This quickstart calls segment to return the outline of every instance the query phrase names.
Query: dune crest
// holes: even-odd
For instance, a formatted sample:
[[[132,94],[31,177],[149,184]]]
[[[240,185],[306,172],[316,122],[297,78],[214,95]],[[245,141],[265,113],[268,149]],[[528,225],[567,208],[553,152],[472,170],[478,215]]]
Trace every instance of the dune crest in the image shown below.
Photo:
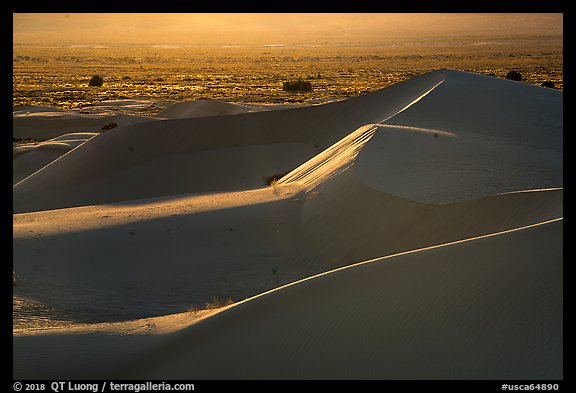
[[[185,118],[203,117],[218,116],[236,114],[250,112],[249,108],[241,104],[229,103],[218,100],[197,100],[199,101],[182,102],[172,105],[158,113],[156,117],[168,119]]]

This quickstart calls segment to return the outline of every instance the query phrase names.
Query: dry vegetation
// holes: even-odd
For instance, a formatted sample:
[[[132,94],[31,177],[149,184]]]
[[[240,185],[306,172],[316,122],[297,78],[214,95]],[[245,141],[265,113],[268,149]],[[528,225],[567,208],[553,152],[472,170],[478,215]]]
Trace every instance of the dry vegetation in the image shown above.
[[[292,102],[307,102],[328,97],[347,97],[379,89],[433,69],[446,68],[471,71],[504,78],[511,69],[519,70],[524,82],[539,85],[546,81],[552,81],[556,88],[563,89],[563,53],[561,36],[558,42],[525,39],[506,45],[476,45],[464,42],[460,45],[351,46],[309,47],[186,47],[174,48],[124,47],[95,48],[83,47],[46,47],[15,45],[13,53],[13,105],[44,105],[67,109],[85,107],[106,99],[148,99],[158,101],[176,101],[196,99],[221,99],[226,101],[271,103]],[[283,81],[300,79],[311,80],[315,89],[297,94],[282,90]],[[87,81],[94,74],[102,76],[106,82],[100,88],[88,87]],[[152,107],[141,114],[153,114],[159,109]]]
[[[228,299],[221,298],[215,296],[211,301],[205,304],[205,310],[209,310],[216,309],[228,306],[234,303],[232,299],[228,298]]]

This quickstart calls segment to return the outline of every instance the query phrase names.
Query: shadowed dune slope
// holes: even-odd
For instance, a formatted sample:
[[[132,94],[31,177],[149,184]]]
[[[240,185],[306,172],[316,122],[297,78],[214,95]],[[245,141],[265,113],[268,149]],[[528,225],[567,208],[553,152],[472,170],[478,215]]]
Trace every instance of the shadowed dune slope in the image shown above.
[[[314,378],[447,379],[455,378],[554,379],[562,377],[562,223],[558,222],[547,226],[393,258],[340,271],[290,287],[239,306],[174,335],[172,344],[151,354],[150,359],[163,359],[142,370],[142,375],[159,378],[222,378]],[[193,347],[183,345],[189,339]]]
[[[102,131],[103,127],[111,123],[115,123],[119,126],[142,123],[153,120],[147,117],[121,114],[104,116],[85,116],[53,110],[49,108],[41,112],[37,110],[29,113],[15,113],[13,117],[13,137],[24,139],[29,138],[40,140],[45,140],[59,136],[67,133],[90,132],[97,132]]]
[[[75,133],[61,135],[44,142],[36,143],[25,143],[13,148],[13,184],[17,183],[43,167],[91,138],[97,135],[97,133],[87,132]]]
[[[199,101],[182,102],[172,105],[158,113],[155,117],[168,119],[201,117],[218,116],[236,114],[250,112],[249,108],[240,104],[229,103],[218,100],[197,100]]]
[[[348,264],[356,261],[486,234],[557,218],[563,216],[563,190],[554,190],[504,194],[470,199],[466,201],[438,205],[421,203],[376,191],[359,183],[353,168],[342,175],[319,186],[311,192],[319,192],[303,206],[301,213],[302,227],[311,248],[321,255],[326,267]]]
[[[390,125],[381,125],[373,137],[359,153],[354,167],[359,180],[368,187],[389,194],[423,203],[440,204],[459,202],[481,197],[522,190],[555,188],[563,186],[563,146],[548,147],[522,142],[521,139],[527,135],[529,129],[522,129],[517,139],[492,137],[469,132],[461,132],[449,133],[436,130]],[[534,130],[533,134],[538,134],[539,130]]]
[[[162,336],[119,336],[103,334],[36,336],[14,338],[14,378],[65,378],[228,379],[534,379],[562,379],[562,221],[551,223],[460,243],[390,257],[338,270],[296,283],[236,305],[180,331]],[[54,341],[59,343],[59,351],[51,351]],[[30,356],[28,350],[33,347],[36,355]]]

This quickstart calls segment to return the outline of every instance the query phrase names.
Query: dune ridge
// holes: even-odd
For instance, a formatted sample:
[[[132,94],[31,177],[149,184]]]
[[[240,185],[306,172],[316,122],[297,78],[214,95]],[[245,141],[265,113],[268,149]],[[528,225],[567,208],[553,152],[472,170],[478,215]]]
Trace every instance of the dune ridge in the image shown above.
[[[242,113],[246,113],[251,110],[244,105],[232,103],[228,103],[220,100],[201,100],[197,101],[183,102],[172,105],[158,113],[156,117],[169,119],[218,116]]]
[[[71,150],[82,144],[91,138],[97,135],[97,133],[89,132],[80,132],[76,133],[71,133],[57,136],[46,141],[37,143],[23,143],[13,148],[13,185],[19,182]]]

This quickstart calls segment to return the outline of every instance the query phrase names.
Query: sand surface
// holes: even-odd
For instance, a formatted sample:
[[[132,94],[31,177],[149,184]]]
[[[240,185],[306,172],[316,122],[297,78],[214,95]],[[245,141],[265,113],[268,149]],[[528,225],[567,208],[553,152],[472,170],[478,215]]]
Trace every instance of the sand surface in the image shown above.
[[[372,93],[315,106],[266,108],[215,101],[185,102],[166,107],[154,119],[128,115],[90,117],[29,107],[14,112],[14,134],[32,138],[41,133],[46,141],[14,147],[14,342],[14,378],[275,379],[562,379],[563,145],[563,92],[471,73],[440,69]],[[205,307],[216,298],[236,302],[223,308]],[[277,183],[265,185],[265,178],[286,173]],[[111,120],[119,126],[101,131]]]

